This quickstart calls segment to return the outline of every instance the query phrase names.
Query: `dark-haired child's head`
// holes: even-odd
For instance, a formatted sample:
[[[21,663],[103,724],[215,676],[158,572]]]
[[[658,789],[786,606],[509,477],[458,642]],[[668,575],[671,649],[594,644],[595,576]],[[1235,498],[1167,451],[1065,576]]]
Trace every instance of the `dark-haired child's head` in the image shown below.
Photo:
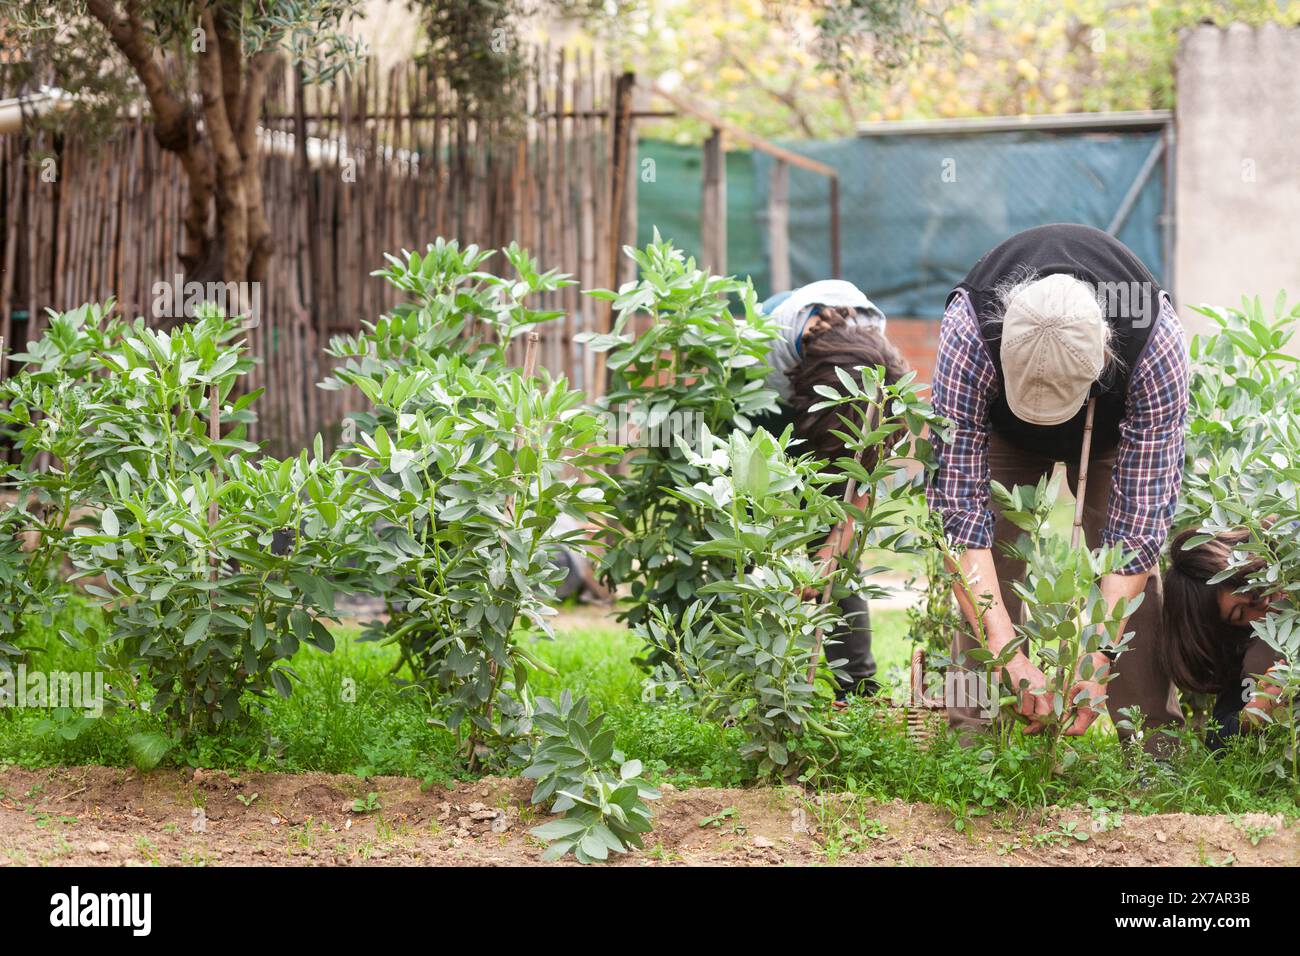
[[[1254,563],[1241,568],[1226,578],[1211,585],[1210,580],[1233,564],[1232,552],[1250,536],[1245,529],[1219,533],[1209,540],[1186,549],[1186,542],[1202,532],[1193,527],[1177,533],[1169,547],[1169,566],[1163,577],[1163,630],[1160,652],[1167,671],[1177,687],[1190,692],[1212,693],[1238,680],[1243,648],[1252,635],[1250,624],[1268,613],[1269,598],[1248,587],[1248,578],[1255,569]]]
[[[803,339],[801,360],[789,372],[791,390],[789,402],[793,415],[795,436],[804,442],[796,448],[801,452],[810,452],[823,461],[830,462],[849,455],[842,440],[831,432],[845,430],[840,417],[844,409],[826,408],[811,412],[813,406],[826,400],[814,390],[819,385],[842,391],[843,386],[836,372],[838,367],[855,379],[859,378],[857,368],[883,366],[886,384],[895,384],[910,368],[897,348],[874,326],[848,323],[841,310],[826,310],[823,321],[810,329],[806,327]],[[874,461],[868,455],[863,464],[872,468]]]

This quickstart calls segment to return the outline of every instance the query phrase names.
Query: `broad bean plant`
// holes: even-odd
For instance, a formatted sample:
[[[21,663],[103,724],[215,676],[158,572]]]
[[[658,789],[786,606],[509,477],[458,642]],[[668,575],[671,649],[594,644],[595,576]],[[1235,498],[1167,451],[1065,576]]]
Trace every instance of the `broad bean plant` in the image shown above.
[[[841,663],[832,644],[827,651],[829,674],[820,686],[808,680],[809,668],[816,668],[825,638],[842,619],[837,606],[805,595],[819,595],[828,583],[849,584],[851,568],[834,569],[817,563],[809,552],[845,514],[842,502],[823,490],[834,479],[809,458],[788,455],[791,433],[774,437],[761,428],[751,437],[734,430],[725,441],[704,431],[699,453],[683,447],[684,458],[702,473],[702,480],[672,490],[673,496],[699,510],[703,535],[689,549],[693,560],[711,567],[710,580],[695,585],[695,596],[680,615],[668,607],[654,607],[637,631],[665,659],[656,672],[658,690],[676,695],[703,717],[741,726],[747,738],[740,751],[763,775],[798,770],[801,738],[809,734],[830,738],[842,733],[828,726],[829,678]]]
[[[1019,486],[1009,489],[996,482],[991,482],[992,499],[1005,517],[1024,532],[1016,542],[1005,545],[1004,551],[1027,565],[1023,580],[1009,583],[1024,608],[1023,620],[1014,623],[1016,637],[997,655],[982,647],[968,652],[968,659],[991,668],[1004,666],[1016,652],[1024,651],[1046,676],[1045,690],[1051,709],[1044,721],[1045,754],[1052,766],[1067,769],[1079,756],[1073,748],[1059,748],[1063,733],[1074,722],[1081,707],[1103,712],[1105,694],[1092,695],[1079,684],[1088,681],[1104,686],[1116,676],[1110,665],[1098,666],[1094,659],[1098,652],[1107,651],[1118,659],[1130,642],[1133,632],[1120,632],[1124,622],[1141,603],[1144,595],[1109,606],[1100,589],[1101,577],[1121,570],[1131,557],[1119,545],[1094,549],[1073,546],[1068,537],[1052,530],[1048,521],[1058,496],[1061,475],[1042,478],[1035,487]],[[1008,703],[1021,688],[1008,687]]]
[[[515,276],[501,277],[484,270],[494,252],[471,245],[461,249],[457,242],[440,239],[428,245],[424,253],[404,251],[400,257],[385,254],[389,265],[374,273],[404,294],[407,300],[374,322],[367,321],[359,335],[333,337],[325,352],[339,362],[336,369],[320,386],[328,390],[342,390],[365,378],[380,386],[393,371],[407,367],[430,368],[445,358],[457,356],[490,368],[505,368],[509,344],[537,325],[559,317],[562,313],[533,309],[526,304],[527,297],[573,285],[573,280],[554,271],[542,272],[529,255],[514,244],[502,251]],[[363,425],[375,424],[366,417],[372,410],[363,410],[355,418]]]
[[[549,843],[543,859],[556,860],[572,852],[578,861],[585,864],[605,861],[611,853],[624,853],[643,846],[642,834],[651,831],[651,801],[658,799],[659,793],[640,778],[642,762],[627,758],[614,747],[614,731],[603,727],[603,715],[590,715],[586,697],[575,700],[566,690],[557,702],[543,696],[537,699],[533,717],[535,736],[522,776],[536,781],[530,800],[535,805],[548,805],[552,813],[563,814],[562,818],[531,829],[530,834]]]
[[[644,249],[624,249],[638,266],[639,278],[615,291],[598,289],[587,294],[610,303],[616,317],[611,332],[578,336],[593,351],[606,352],[611,385],[600,407],[610,421],[619,423],[630,452],[621,468],[607,548],[600,560],[601,574],[611,586],[627,585],[629,596],[620,617],[633,627],[646,621],[653,607],[678,617],[694,600],[698,587],[713,575],[691,550],[703,534],[707,514],[694,503],[669,492],[704,479],[706,470],[691,460],[676,439],[681,436],[691,448],[705,428],[716,437],[752,429],[754,417],[776,410],[776,393],[765,385],[767,352],[775,331],[755,309],[755,295],[748,283],[710,275],[658,235]],[[739,299],[745,318],[735,319],[730,310],[733,299]]]
[[[1179,523],[1198,527],[1203,534],[1193,536],[1186,545],[1193,548],[1217,532],[1246,528],[1250,536],[1235,549],[1229,567],[1211,583],[1248,569],[1248,587],[1271,600],[1271,613],[1252,624],[1253,632],[1274,651],[1279,661],[1261,687],[1278,700],[1268,713],[1252,707],[1250,716],[1277,727],[1286,751],[1274,768],[1300,783],[1300,762],[1294,701],[1300,685],[1300,377],[1296,357],[1288,351],[1300,313],[1300,303],[1288,308],[1285,295],[1277,296],[1270,319],[1258,299],[1243,301],[1241,309],[1202,309],[1219,327],[1214,335],[1196,337],[1192,344],[1191,414],[1184,494],[1179,509]]]
[[[98,355],[122,332],[123,323],[112,314],[113,302],[88,305],[63,313],[50,313],[44,336],[8,358],[19,371],[0,383],[0,426],[15,452],[16,462],[5,469],[4,483],[15,495],[0,517],[0,667],[10,667],[26,652],[22,645],[25,619],[31,614],[48,626],[64,605],[65,591],[59,577],[72,524],[104,498],[103,475],[115,465],[87,441],[98,413],[120,383],[96,375]]]
[[[331,570],[350,531],[343,521],[344,473],[320,451],[282,462],[264,458],[244,436],[258,392],[240,392],[240,379],[251,367],[236,322],[209,311],[168,333],[112,318],[110,303],[53,316],[45,337],[16,358],[29,364],[6,384],[3,416],[22,458],[9,474],[21,507],[36,511],[39,541],[28,557],[28,586],[44,588],[54,609],[64,593],[56,572],[66,558],[75,568],[72,579],[103,603],[105,634],[97,649],[102,663],[125,677],[114,682],[115,693],[159,716],[177,734],[244,718],[249,694],[289,693],[292,673],[286,663],[303,640],[327,648],[333,641],[320,618],[332,615]],[[32,605],[30,592],[5,608],[17,618]],[[289,543],[275,548],[277,533]]]
[[[609,480],[604,471],[618,450],[604,446],[603,421],[582,405],[583,396],[560,379],[526,377],[521,370],[490,371],[454,358],[435,363],[436,371],[415,366],[391,372],[379,387],[360,375],[354,380],[375,405],[374,420],[392,422],[364,432],[347,451],[360,480],[357,513],[375,534],[357,550],[373,590],[385,594],[392,614],[369,628],[366,637],[397,644],[402,668],[426,691],[448,727],[460,733],[470,763],[476,764],[528,730],[528,670],[543,666],[527,647],[530,636],[549,636],[563,572],[551,559],[556,546],[580,546],[579,532],[561,532],[557,523],[563,515],[581,520],[604,511]]]

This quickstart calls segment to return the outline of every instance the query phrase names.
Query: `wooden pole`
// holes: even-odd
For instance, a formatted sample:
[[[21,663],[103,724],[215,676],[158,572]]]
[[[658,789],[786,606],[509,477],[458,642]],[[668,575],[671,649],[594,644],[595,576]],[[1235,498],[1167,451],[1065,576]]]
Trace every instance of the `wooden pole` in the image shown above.
[[[1072,548],[1078,548],[1081,539],[1084,507],[1086,493],[1090,453],[1097,397],[1092,397],[1088,403],[1085,421],[1080,457],[1079,472],[1076,489],[1076,502],[1071,541]]]
[[[831,546],[831,555],[823,565],[823,574],[829,575],[836,570],[838,563],[838,552],[843,540],[844,523],[837,524],[828,538],[828,542]],[[814,644],[807,674],[807,684],[814,684],[817,669],[819,665],[823,646],[823,629],[819,626],[814,632]],[[856,489],[855,478],[847,477],[843,497],[844,504],[850,503]],[[817,603],[823,606],[829,602],[833,585],[829,580],[825,585]],[[860,448],[855,455],[855,461],[860,465],[863,452]]]
[[[768,237],[770,266],[769,271],[770,282],[768,291],[773,294],[791,288],[791,276],[789,254],[789,165],[783,161],[774,159],[769,176],[768,209]]]
[[[609,287],[616,290],[619,285],[621,246],[623,235],[625,186],[629,172],[629,157],[631,153],[631,128],[632,94],[635,83],[635,74],[626,71],[617,78],[614,89],[614,98],[611,104],[612,146],[609,169],[610,183],[610,209],[607,238]],[[593,401],[597,401],[605,394],[605,353],[593,353],[595,366],[588,392]],[[613,304],[607,302],[599,312],[599,332],[608,333],[613,323]]]
[[[539,332],[528,332],[526,336],[526,343],[523,370],[526,379],[530,379],[535,375],[540,338]]]
[[[701,209],[701,263],[705,269],[715,274],[725,274],[727,269],[726,192],[726,171],[721,129],[715,127],[704,146]]]
[[[209,398],[209,439],[213,442],[219,441],[220,435],[220,392],[219,385],[214,383],[211,387]],[[210,530],[215,529],[218,519],[218,507],[215,497],[210,502],[208,508],[208,518]],[[219,470],[217,452],[212,448],[214,486],[219,483]],[[214,581],[217,576],[217,569],[218,565],[217,556],[214,548],[210,553],[211,573]]]
[[[635,74],[626,71],[618,77],[615,86],[615,98],[612,107],[614,120],[611,169],[612,201],[611,208],[609,242],[610,259],[609,264],[611,288],[617,289],[619,282],[621,251],[626,213],[625,206],[625,196],[632,149],[631,130],[632,97],[635,84]]]
[[[839,187],[838,176],[832,174],[830,178],[829,191],[830,220],[830,242],[831,278],[842,278],[841,244]]]

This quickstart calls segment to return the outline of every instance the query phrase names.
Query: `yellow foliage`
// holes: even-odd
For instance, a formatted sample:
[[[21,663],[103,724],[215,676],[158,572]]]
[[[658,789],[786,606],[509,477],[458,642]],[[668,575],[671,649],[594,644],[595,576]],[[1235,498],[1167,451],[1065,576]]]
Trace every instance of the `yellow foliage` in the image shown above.
[[[1022,58],[1016,62],[1016,72],[1030,83],[1036,82],[1039,76],[1039,71],[1036,66],[1025,58]]]
[[[891,73],[877,70],[868,55],[861,79],[844,77],[845,89],[866,118],[876,121],[915,117],[1012,114],[1102,107],[1121,110],[1173,107],[1173,66],[1179,30],[1211,15],[1218,21],[1300,23],[1300,0],[1056,0],[1050,3],[1010,0],[927,0],[926,6],[942,10],[944,24],[958,44],[934,33],[911,66]],[[795,125],[781,94],[793,89],[808,125],[830,136],[851,133],[835,73],[816,69],[814,12],[801,0],[649,0],[651,27],[631,44],[631,67],[644,75],[681,74],[684,92],[725,106],[725,116],[764,136],[786,136]],[[685,121],[671,121],[668,136],[684,130],[694,141],[701,131]],[[732,55],[752,69],[752,75],[729,62]],[[1093,50],[1093,36],[1104,38],[1104,46]]]

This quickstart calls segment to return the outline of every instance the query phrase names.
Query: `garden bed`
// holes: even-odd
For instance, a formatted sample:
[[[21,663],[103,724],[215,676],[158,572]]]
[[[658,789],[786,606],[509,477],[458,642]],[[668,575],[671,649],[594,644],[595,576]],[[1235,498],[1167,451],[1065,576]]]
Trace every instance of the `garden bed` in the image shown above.
[[[0,513],[0,668],[17,676],[0,721],[1,860],[125,862],[532,862],[546,843],[550,859],[705,862],[1277,862],[1294,856],[1300,741],[1290,703],[1277,729],[1210,752],[1201,727],[1146,729],[1142,714],[1112,713],[1077,740],[1068,733],[1081,709],[1100,710],[1100,647],[1124,653],[1129,606],[1109,606],[1100,583],[1128,560],[1116,547],[1085,552],[1062,535],[1058,481],[992,491],[999,510],[1025,533],[1012,551],[1028,564],[1016,637],[993,653],[968,580],[916,473],[943,427],[912,375],[889,378],[883,365],[842,370],[808,410],[835,418],[833,463],[800,450],[792,430],[757,427],[777,407],[764,358],[775,331],[756,311],[751,287],[704,273],[666,242],[631,251],[642,279],[619,293],[591,291],[618,314],[612,331],[586,340],[609,355],[610,388],[599,403],[538,371],[536,324],[558,317],[521,301],[568,284],[510,246],[511,280],[481,272],[486,253],[439,240],[381,273],[412,299],[356,336],[331,340],[329,390],[357,390],[369,406],[342,424],[333,452],[322,435],[297,457],[274,460],[245,438],[258,396],[239,322],[211,311],[165,334],[92,305],[57,316],[0,392],[0,418],[21,461],[6,472],[19,497]],[[1297,430],[1266,430],[1266,396],[1295,391],[1279,356],[1295,318],[1279,299],[1271,325],[1258,307],[1219,318],[1223,334],[1197,344],[1190,463],[1179,519],[1212,533],[1248,528],[1255,588],[1296,593],[1294,548]],[[912,739],[903,720],[912,650],[946,651],[966,624],[950,598],[954,589],[971,612],[977,645],[965,656],[994,729],[984,740]],[[835,704],[853,663],[826,639],[843,632],[848,594],[872,601],[872,643],[883,693]],[[1255,626],[1283,663],[1268,673],[1287,702],[1299,693],[1300,628],[1292,597]],[[561,614],[562,550],[585,552],[617,605]],[[1037,737],[1021,733],[1013,688],[997,677],[1022,650],[1043,665],[1045,702]],[[1152,753],[1120,745],[1115,728],[1139,732]],[[508,352],[517,337],[525,340],[522,370]],[[612,427],[627,408],[639,432]]]
[[[32,770],[0,769],[0,861],[10,864],[77,865],[532,865],[540,862],[542,846],[526,829],[542,819],[528,804],[531,781],[493,778],[428,791],[411,778],[225,772],[84,767]],[[1300,839],[1279,815],[1201,816],[1181,813],[1123,817],[1098,826],[1086,812],[1056,810],[981,819],[965,833],[954,832],[949,815],[926,805],[875,801],[843,795],[816,801],[797,788],[664,790],[644,852],[614,859],[618,865],[1047,865],[1300,865]],[[378,808],[363,809],[370,792]]]

